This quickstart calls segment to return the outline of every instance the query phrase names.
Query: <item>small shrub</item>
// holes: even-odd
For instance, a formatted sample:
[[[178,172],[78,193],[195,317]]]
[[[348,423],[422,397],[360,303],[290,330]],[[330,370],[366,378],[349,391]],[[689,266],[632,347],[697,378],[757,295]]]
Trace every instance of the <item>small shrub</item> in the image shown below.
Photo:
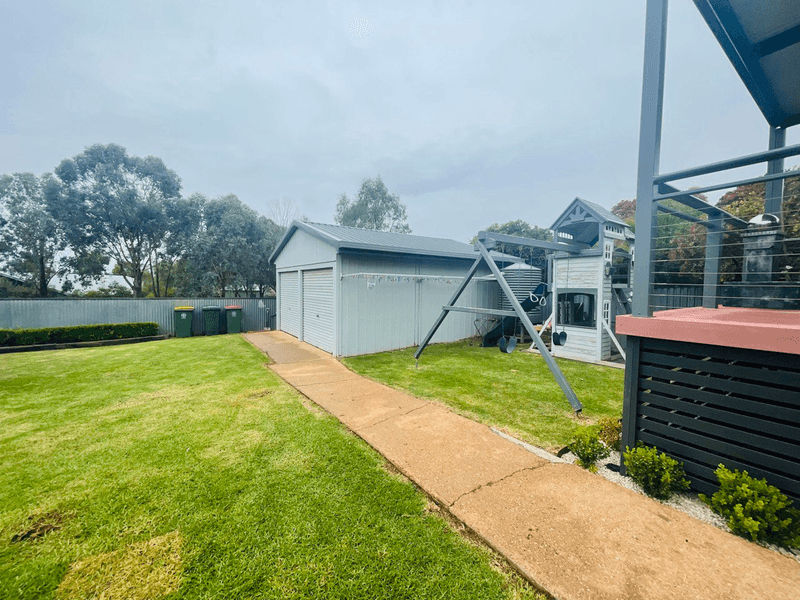
[[[575,434],[573,442],[569,446],[570,450],[577,458],[580,466],[593,472],[597,471],[595,463],[600,460],[609,456],[611,450],[598,438],[598,433],[594,428],[584,427]]]
[[[647,447],[641,444],[633,449],[627,448],[623,455],[626,471],[633,481],[639,485],[647,495],[660,499],[668,499],[675,492],[682,491],[689,488],[690,482],[686,480],[682,464],[676,460],[659,451],[654,447]]]
[[[599,439],[613,451],[619,451],[621,442],[622,425],[619,419],[608,417],[604,417],[599,422]]]
[[[746,472],[730,471],[721,464],[715,472],[721,488],[709,498],[701,493],[700,497],[715,512],[725,518],[731,530],[736,534],[754,541],[765,541],[788,547],[800,547],[800,510],[793,508],[791,500],[777,488],[767,483],[766,479],[757,480]]]

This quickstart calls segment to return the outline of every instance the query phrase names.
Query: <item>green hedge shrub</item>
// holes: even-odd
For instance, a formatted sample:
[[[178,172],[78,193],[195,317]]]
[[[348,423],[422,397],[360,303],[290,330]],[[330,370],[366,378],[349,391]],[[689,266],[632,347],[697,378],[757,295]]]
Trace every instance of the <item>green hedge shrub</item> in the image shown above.
[[[754,541],[765,541],[788,547],[800,547],[800,511],[792,507],[793,502],[777,488],[767,483],[766,479],[757,480],[746,472],[730,471],[721,464],[715,472],[721,488],[709,498],[701,493],[700,498],[711,507],[713,511],[725,518],[732,531],[736,534]]]
[[[589,427],[585,427],[578,430],[569,446],[570,450],[577,458],[580,466],[594,472],[598,471],[595,463],[599,460],[606,458],[610,455],[611,449],[599,440],[597,429]]]
[[[619,451],[621,443],[622,425],[619,418],[606,417],[599,420],[599,439],[613,451]]]
[[[675,492],[683,491],[689,488],[690,482],[686,480],[682,464],[676,460],[659,451],[654,447],[648,447],[640,444],[634,449],[627,448],[623,454],[626,471],[633,481],[642,487],[644,492],[653,497],[666,500]]]
[[[118,339],[153,336],[158,335],[158,323],[130,323],[89,325],[32,329],[0,329],[0,346],[22,346],[40,344],[64,343]]]

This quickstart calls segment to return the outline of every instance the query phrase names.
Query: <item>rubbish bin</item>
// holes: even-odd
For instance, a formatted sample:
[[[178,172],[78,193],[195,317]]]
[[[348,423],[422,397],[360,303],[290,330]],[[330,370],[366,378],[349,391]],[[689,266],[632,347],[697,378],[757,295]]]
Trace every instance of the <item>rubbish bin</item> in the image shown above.
[[[228,333],[227,327],[226,310],[224,307],[220,307],[219,320],[219,333],[224,334]]]
[[[174,307],[174,323],[175,335],[180,338],[185,337],[190,337],[192,334],[192,324],[194,307],[189,306]]]
[[[225,307],[227,316],[227,329],[228,333],[240,333],[242,330],[242,306],[236,305],[230,305]]]
[[[219,334],[219,322],[220,306],[207,306],[203,308],[205,335],[215,335]]]

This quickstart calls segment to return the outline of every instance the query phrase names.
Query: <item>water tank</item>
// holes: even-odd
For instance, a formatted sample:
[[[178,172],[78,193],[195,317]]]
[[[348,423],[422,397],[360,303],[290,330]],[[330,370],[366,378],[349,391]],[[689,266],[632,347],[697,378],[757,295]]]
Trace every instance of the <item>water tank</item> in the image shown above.
[[[505,268],[501,271],[509,286],[518,300],[522,302],[529,297],[529,293],[535,289],[538,284],[542,282],[542,270],[536,267],[525,264],[514,264]],[[537,324],[542,323],[542,310],[538,307],[527,313],[533,324]],[[510,301],[500,289],[501,301],[501,310],[513,310]]]

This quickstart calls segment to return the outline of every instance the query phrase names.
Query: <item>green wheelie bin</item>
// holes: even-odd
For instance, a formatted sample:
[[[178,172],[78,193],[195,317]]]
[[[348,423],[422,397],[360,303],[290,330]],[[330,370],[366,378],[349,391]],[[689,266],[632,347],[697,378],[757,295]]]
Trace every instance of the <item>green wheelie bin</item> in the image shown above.
[[[176,337],[190,337],[192,334],[192,324],[194,307],[189,306],[174,307],[174,327]]]
[[[227,329],[228,333],[240,333],[242,330],[242,306],[238,305],[230,305],[225,307],[227,316]]]
[[[220,306],[207,306],[203,308],[205,335],[215,335],[219,334],[220,328],[219,318],[220,314]]]

